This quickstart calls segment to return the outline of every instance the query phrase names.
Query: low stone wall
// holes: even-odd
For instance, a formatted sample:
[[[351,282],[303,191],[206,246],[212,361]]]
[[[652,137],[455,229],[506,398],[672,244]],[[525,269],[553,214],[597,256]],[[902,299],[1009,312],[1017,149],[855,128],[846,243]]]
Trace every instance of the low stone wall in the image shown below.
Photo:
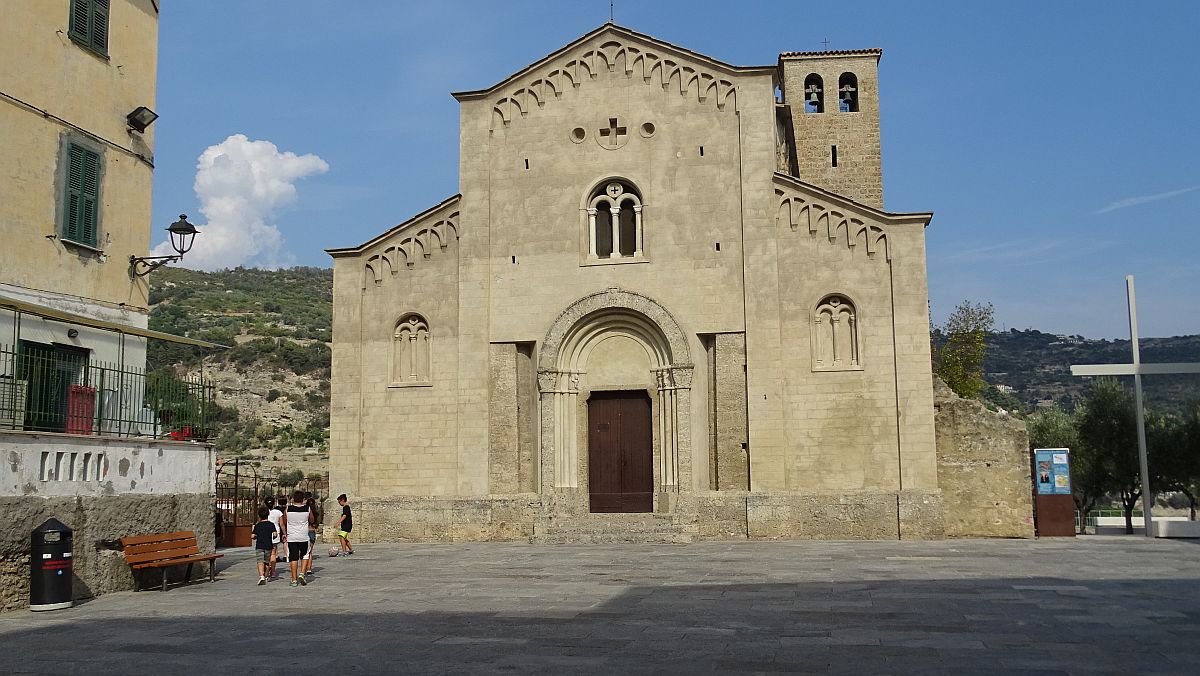
[[[174,495],[127,495],[88,497],[60,497],[16,496],[0,497],[0,560],[0,611],[9,611],[28,607],[31,531],[52,516],[73,529],[74,599],[83,599],[110,592],[132,589],[132,576],[123,554],[98,545],[100,540],[116,540],[123,536],[187,530],[196,532],[201,550],[210,552],[215,549],[213,498],[210,494],[178,494]],[[177,577],[183,574],[183,566],[172,573]]]
[[[382,498],[350,499],[353,521],[352,542],[451,542],[528,540],[533,534],[534,525],[541,506],[540,496],[531,495],[476,498],[458,498],[427,496],[398,496]],[[342,510],[335,500],[329,499],[324,504],[325,522],[323,530],[325,539],[330,542],[337,542],[336,524]]]
[[[712,540],[747,539],[941,539],[942,505],[939,493],[877,493],[847,494],[758,493],[732,492],[705,492],[680,500],[675,519],[680,528],[691,523],[693,537]],[[554,514],[568,521],[581,515],[556,510],[552,500],[546,503],[538,494],[469,498],[405,496],[351,500],[354,522],[352,542],[446,542],[530,540],[534,535],[536,524],[553,529],[556,521],[548,516]],[[336,543],[336,522],[341,510],[333,499],[325,504],[324,540]],[[634,531],[630,536],[632,542],[639,536]]]
[[[1028,434],[1024,422],[1007,415],[991,411],[978,401],[959,398],[941,380],[935,379],[936,441],[939,486],[942,491],[945,510],[945,534],[949,537],[1034,537],[1031,467]]]
[[[702,539],[825,539],[838,540],[941,539],[942,507],[938,493],[877,493],[821,494],[773,492],[769,493],[744,493],[708,493],[699,498],[699,532]]]

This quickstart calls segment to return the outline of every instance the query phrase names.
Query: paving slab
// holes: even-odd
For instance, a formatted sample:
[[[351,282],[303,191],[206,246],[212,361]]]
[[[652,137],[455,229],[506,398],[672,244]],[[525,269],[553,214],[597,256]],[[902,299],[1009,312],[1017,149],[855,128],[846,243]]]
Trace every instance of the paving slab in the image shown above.
[[[282,579],[259,588],[251,551],[226,549],[217,580],[153,591],[112,593],[60,612],[0,614],[0,674],[189,674],[285,671],[348,674],[693,674],[866,673],[977,674],[1195,674],[1200,666],[1200,542],[1113,536],[1039,540],[953,540],[933,542],[704,542],[686,545],[362,544],[354,557],[316,558],[316,578],[308,587],[292,588]]]

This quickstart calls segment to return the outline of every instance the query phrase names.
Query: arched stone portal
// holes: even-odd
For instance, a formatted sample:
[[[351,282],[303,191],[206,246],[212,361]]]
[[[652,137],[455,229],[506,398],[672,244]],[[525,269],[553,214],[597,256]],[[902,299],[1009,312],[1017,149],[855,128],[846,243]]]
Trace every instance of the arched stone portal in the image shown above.
[[[579,299],[560,314],[550,328],[540,348],[538,377],[541,405],[541,492],[564,494],[586,501],[586,492],[580,490],[581,480],[586,481],[587,452],[583,404],[593,390],[645,390],[651,395],[654,430],[654,485],[659,495],[691,490],[690,392],[693,368],[686,337],[673,317],[656,301],[636,293],[613,288]],[[666,511],[674,501],[656,500],[656,511]]]

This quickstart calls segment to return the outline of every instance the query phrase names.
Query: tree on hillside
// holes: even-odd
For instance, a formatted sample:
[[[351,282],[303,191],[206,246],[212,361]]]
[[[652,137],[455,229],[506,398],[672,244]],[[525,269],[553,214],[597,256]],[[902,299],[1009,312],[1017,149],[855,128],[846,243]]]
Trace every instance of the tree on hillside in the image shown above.
[[[944,325],[935,329],[944,336],[944,342],[938,347],[934,356],[934,371],[959,397],[974,398],[986,385],[983,379],[982,367],[986,351],[986,340],[994,325],[994,310],[991,303],[979,304],[964,301],[955,308]]]
[[[1119,382],[1110,378],[1101,378],[1094,381],[1083,405],[1078,428],[1079,445],[1085,467],[1090,472],[1097,472],[1111,492],[1117,493],[1124,511],[1127,533],[1133,534],[1132,515],[1133,509],[1141,496],[1141,481],[1138,456],[1136,414],[1132,398]],[[1077,453],[1076,462],[1081,461]],[[1093,467],[1087,463],[1097,463]]]
[[[304,472],[299,469],[293,469],[281,473],[277,479],[277,484],[282,487],[294,487],[301,481],[304,479]]]

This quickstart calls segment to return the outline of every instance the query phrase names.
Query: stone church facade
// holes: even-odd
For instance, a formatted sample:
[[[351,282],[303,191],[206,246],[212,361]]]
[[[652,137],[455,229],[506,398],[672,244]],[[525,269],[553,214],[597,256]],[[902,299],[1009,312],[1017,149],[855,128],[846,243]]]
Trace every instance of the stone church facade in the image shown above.
[[[934,435],[924,230],[932,214],[883,211],[877,73],[880,50],[782,53],[774,66],[737,67],[613,24],[606,24],[486,90],[460,92],[460,192],[359,246],[327,250],[334,260],[334,333],[330,461],[332,493],[348,492],[356,506],[356,531],[365,540],[689,541],[700,538],[937,538],[945,534]]]

